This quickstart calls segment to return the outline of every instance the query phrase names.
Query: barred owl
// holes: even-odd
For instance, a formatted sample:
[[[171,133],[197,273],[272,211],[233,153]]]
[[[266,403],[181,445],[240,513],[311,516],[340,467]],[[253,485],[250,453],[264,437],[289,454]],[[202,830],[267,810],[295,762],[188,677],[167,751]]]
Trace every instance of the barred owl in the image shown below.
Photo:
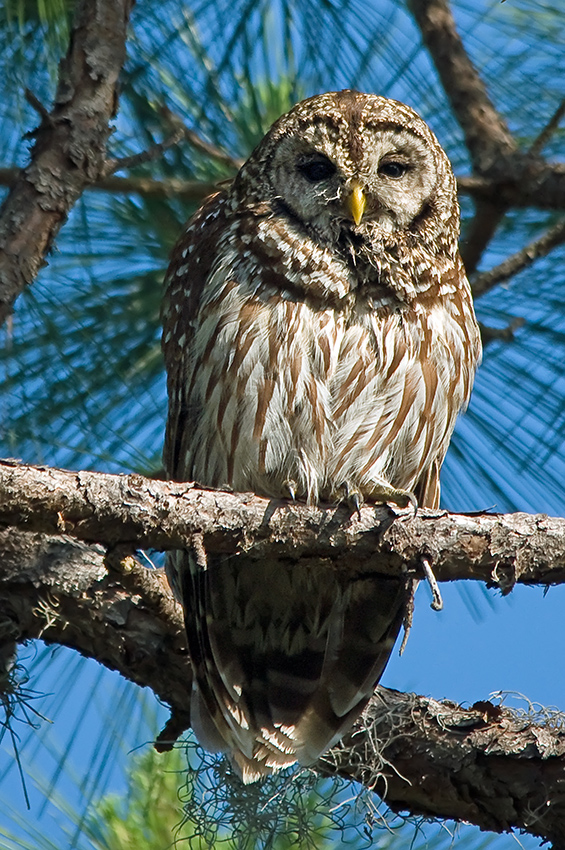
[[[457,249],[459,214],[454,177],[448,159],[431,130],[409,106],[377,96],[342,90],[306,99],[276,121],[239,172],[232,186],[210,197],[192,219],[173,252],[165,302],[163,345],[168,374],[169,409],[164,460],[170,479],[309,502],[351,500],[437,507],[439,499],[439,471],[459,412],[467,403],[481,350],[468,282]],[[295,564],[252,560],[247,556],[209,557],[206,565],[188,550],[169,559],[168,575],[184,609],[194,680],[191,701],[191,722],[204,747],[226,751],[246,782],[298,761],[309,765],[342,736],[363,709],[383,671],[402,622],[407,597],[403,580],[377,574],[350,582],[321,562],[300,570]]]

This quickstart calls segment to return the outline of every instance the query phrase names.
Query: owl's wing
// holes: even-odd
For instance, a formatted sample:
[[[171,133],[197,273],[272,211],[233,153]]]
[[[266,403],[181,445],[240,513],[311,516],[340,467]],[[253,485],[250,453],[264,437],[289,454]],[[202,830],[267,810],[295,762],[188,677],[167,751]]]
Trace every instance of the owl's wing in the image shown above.
[[[209,197],[188,223],[185,233],[175,246],[165,280],[166,288],[162,311],[163,324],[162,347],[166,367],[169,405],[163,456],[165,468],[170,479],[182,481],[186,479],[185,459],[186,455],[186,443],[192,435],[190,415],[186,402],[186,377],[191,349],[191,339],[203,289],[215,259],[218,236],[223,231],[225,218],[224,212],[225,192],[220,192]]]
[[[414,493],[419,507],[435,509],[439,507],[440,499],[440,468],[444,457],[434,459],[421,476],[414,490]]]
[[[414,493],[420,507],[438,508],[440,501],[440,470],[448,448],[457,417],[468,406],[476,369],[481,360],[482,350],[479,330],[475,320],[471,292],[461,258],[457,255],[452,267],[442,270],[440,277],[440,285],[454,288],[449,301],[444,301],[443,308],[446,312],[443,326],[452,328],[448,340],[453,356],[454,369],[449,376],[443,375],[445,399],[438,410],[434,405],[438,389],[438,381],[442,379],[442,371],[437,365],[431,370],[422,367],[422,385],[425,389],[426,403],[421,415],[429,420],[424,428],[432,426],[434,421],[446,423],[433,458],[425,464],[414,488]],[[441,423],[438,431],[441,436]]]

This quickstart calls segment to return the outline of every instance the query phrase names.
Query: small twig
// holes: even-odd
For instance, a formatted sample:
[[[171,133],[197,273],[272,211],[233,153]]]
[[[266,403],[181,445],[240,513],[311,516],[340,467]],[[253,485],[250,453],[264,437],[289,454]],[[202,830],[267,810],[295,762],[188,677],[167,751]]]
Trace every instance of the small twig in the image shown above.
[[[415,593],[420,582],[417,578],[410,581],[408,600],[406,604],[405,612],[403,620],[403,628],[404,632],[403,637],[399,651],[400,656],[404,653],[413,624],[415,605]]]
[[[161,110],[162,115],[175,126],[182,130],[183,134],[186,139],[193,147],[205,153],[212,158],[223,163],[237,171],[243,166],[244,159],[233,157],[228,153],[219,147],[203,139],[193,130],[187,127],[181,119],[165,106]]]
[[[164,152],[179,143],[184,135],[182,128],[177,128],[171,135],[162,142],[154,144],[144,151],[133,155],[115,159],[107,159],[105,166],[105,174],[109,175],[121,170],[133,168],[141,164],[157,159],[162,156]]]
[[[47,124],[52,125],[53,123],[52,117],[50,113],[47,109],[30,89],[26,88],[24,94],[26,100]]]
[[[421,557],[421,565],[432,594],[432,602],[430,606],[434,611],[441,611],[443,608],[443,602],[438,583],[432,570],[430,562],[427,557]]]
[[[501,340],[506,342],[510,342],[514,340],[514,334],[516,330],[524,325],[525,321],[523,317],[517,317],[504,328],[495,328],[479,323],[482,343],[484,348],[492,342],[496,340]]]
[[[546,125],[535,139],[528,152],[529,156],[533,158],[539,156],[557,129],[562,118],[565,114],[565,97],[558,106],[554,113]]]
[[[554,248],[565,242],[565,218],[562,218],[541,237],[531,242],[526,246],[489,271],[474,276],[471,282],[473,294],[476,298],[491,290],[494,286],[508,279],[529,266],[536,260],[545,256]]]
[[[460,248],[463,261],[468,275],[474,272],[484,252],[493,238],[500,223],[507,211],[506,205],[498,205],[490,201],[475,199],[475,214],[469,226],[467,236],[461,243]]]
[[[215,159],[224,163],[230,167],[238,171],[244,163],[244,159],[233,157],[221,149],[207,142],[199,137],[195,132],[190,129],[185,127],[184,134],[188,142],[198,149],[206,153]]]

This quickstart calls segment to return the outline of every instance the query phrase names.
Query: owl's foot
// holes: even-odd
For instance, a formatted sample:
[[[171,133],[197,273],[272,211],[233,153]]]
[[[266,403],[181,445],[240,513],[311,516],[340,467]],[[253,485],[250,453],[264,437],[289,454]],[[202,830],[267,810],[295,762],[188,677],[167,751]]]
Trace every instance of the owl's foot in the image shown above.
[[[387,502],[392,503],[404,509],[410,505],[414,508],[414,514],[416,514],[418,507],[418,503],[414,494],[409,491],[395,488],[383,482],[374,482],[371,490],[366,492],[367,497],[376,502]]]
[[[407,508],[410,504],[414,509],[414,514],[416,514],[418,507],[418,502],[414,494],[408,491],[395,488],[382,481],[375,481],[371,482],[370,489],[366,486],[362,491],[356,486],[347,481],[342,484],[342,489],[344,493],[344,498],[360,517],[360,508],[366,498],[372,502],[392,503],[402,508]]]

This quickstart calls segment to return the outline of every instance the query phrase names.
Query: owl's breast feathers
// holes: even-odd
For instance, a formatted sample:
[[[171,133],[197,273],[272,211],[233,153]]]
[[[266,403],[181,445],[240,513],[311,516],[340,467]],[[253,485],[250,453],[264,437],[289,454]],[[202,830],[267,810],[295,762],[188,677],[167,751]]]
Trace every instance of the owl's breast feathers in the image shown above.
[[[288,495],[288,481],[302,499],[335,498],[344,482],[358,487],[368,499],[379,494],[379,482],[416,492],[422,504],[438,504],[439,489],[427,494],[423,482],[440,467],[459,411],[468,401],[480,347],[468,284],[458,255],[435,255],[422,246],[410,264],[404,242],[368,261],[361,253],[358,263],[304,237],[293,223],[264,213],[233,214],[224,195],[215,196],[201,209],[176,249],[169,271],[163,342],[168,373],[170,405],[165,454],[170,477],[278,497]]]

